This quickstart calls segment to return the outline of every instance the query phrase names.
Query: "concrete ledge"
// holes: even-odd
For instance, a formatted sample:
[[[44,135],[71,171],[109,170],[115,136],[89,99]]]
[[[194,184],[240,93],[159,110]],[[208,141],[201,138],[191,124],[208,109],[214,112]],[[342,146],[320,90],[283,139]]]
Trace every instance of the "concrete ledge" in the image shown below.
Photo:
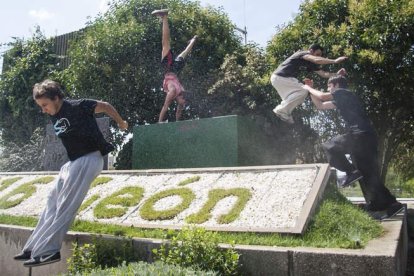
[[[364,249],[334,249],[298,247],[282,247],[237,245],[236,249],[241,255],[240,262],[242,270],[245,275],[343,275],[405,275],[407,263],[407,237],[406,214],[397,216],[394,220],[387,220],[382,222],[385,232],[383,236],[378,239],[370,241]],[[28,269],[21,264],[13,260],[13,256],[18,253],[29,236],[33,228],[5,225],[0,225],[0,270],[3,275],[28,275]],[[32,275],[54,275],[67,271],[66,259],[71,256],[72,242],[91,243],[93,235],[87,233],[69,232],[61,249],[62,261],[51,265],[32,269]],[[140,260],[153,261],[152,249],[161,247],[162,241],[158,239],[135,238],[131,241]],[[119,240],[123,238],[106,235],[102,235],[106,239],[114,239]],[[230,247],[224,244],[220,246],[224,248]]]

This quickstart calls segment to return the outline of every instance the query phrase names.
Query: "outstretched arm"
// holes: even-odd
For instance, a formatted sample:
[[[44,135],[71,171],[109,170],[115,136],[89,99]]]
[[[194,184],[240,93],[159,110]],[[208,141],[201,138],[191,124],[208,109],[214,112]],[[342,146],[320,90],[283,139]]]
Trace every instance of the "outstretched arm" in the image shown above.
[[[335,59],[330,59],[318,56],[310,55],[312,54],[306,54],[308,55],[304,55],[303,58],[304,59],[313,63],[322,65],[325,64],[337,64],[342,62],[348,58],[345,56],[339,57]]]
[[[320,76],[324,78],[329,78],[333,76],[340,75],[344,76],[346,75],[346,71],[345,68],[341,68],[338,72],[334,73],[330,72],[328,72],[321,70],[315,71],[315,73],[316,73]]]
[[[126,130],[128,127],[128,123],[122,119],[122,118],[115,108],[109,103],[101,101],[97,101],[97,104],[95,108],[95,113],[104,113],[108,115],[110,117],[117,123],[119,128],[122,130]]]
[[[303,85],[302,88],[309,91],[312,100],[317,109],[321,110],[334,109],[337,107],[332,103],[333,97],[331,93],[325,93],[321,91],[319,91],[313,88],[308,85]]]
[[[178,57],[181,57],[185,59],[186,57],[191,51],[197,38],[197,35],[195,35],[190,41],[185,50],[184,51],[180,53]]]

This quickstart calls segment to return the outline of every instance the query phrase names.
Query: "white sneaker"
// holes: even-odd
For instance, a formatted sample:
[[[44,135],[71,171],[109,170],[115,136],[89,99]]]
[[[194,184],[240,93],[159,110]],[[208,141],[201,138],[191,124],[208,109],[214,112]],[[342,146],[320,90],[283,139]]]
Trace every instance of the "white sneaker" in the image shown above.
[[[294,120],[292,116],[292,115],[289,114],[278,109],[278,105],[273,111],[281,120],[290,124],[294,124]]]
[[[162,16],[168,15],[169,10],[167,9],[162,9],[160,10],[155,10],[150,14],[157,16],[164,17]]]

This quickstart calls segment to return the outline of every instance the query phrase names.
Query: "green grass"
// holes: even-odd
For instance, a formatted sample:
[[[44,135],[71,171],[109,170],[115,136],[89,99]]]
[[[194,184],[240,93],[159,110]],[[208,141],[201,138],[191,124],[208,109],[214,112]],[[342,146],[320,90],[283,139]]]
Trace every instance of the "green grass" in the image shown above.
[[[208,196],[208,200],[201,209],[198,213],[193,214],[186,218],[186,222],[189,223],[201,224],[209,220],[212,216],[211,212],[218,202],[222,199],[229,196],[237,196],[238,198],[232,209],[228,213],[224,215],[219,216],[217,220],[219,224],[227,224],[235,220],[239,217],[240,213],[244,208],[247,202],[251,196],[249,189],[241,188],[235,188],[233,189],[215,189],[210,191]]]
[[[87,208],[94,202],[100,198],[100,196],[95,194],[85,201],[83,203],[80,208],[79,207],[78,213],[86,209]]]
[[[0,191],[2,191],[7,188],[14,183],[19,180],[23,178],[21,177],[16,177],[12,178],[4,179],[0,182]]]
[[[34,184],[45,184],[49,183],[54,180],[54,177],[50,176],[45,176],[47,177],[40,177],[33,180],[29,182],[23,184],[18,187],[4,196],[0,198],[0,209],[7,209],[18,205],[26,199],[33,195],[36,191],[36,188]],[[21,194],[21,196],[17,198],[11,200],[10,198],[14,196]]]
[[[190,177],[182,181],[177,185],[179,186],[185,186],[185,185],[199,181],[201,177],[199,176],[192,176],[194,177]]]
[[[101,200],[93,210],[95,218],[109,218],[120,217],[124,215],[127,211],[129,207],[133,206],[139,203],[143,196],[144,190],[142,187],[126,187]],[[108,208],[108,205],[114,205],[114,208]],[[125,195],[129,195],[129,197],[125,197]]]
[[[155,194],[148,199],[141,208],[140,213],[141,217],[147,220],[164,220],[171,219],[184,210],[187,209],[195,197],[195,196],[191,189],[185,188],[174,188],[176,189],[171,189],[159,192],[160,193]],[[153,208],[156,202],[162,199],[171,196],[175,195],[179,196],[183,199],[181,203],[169,209],[158,211]]]
[[[364,212],[344,198],[337,189],[329,186],[325,194],[325,198],[309,227],[303,236],[297,236],[274,234],[218,232],[219,242],[252,245],[261,245],[294,247],[298,246],[311,247],[344,248],[361,248],[365,246],[369,240],[380,236],[383,232],[381,225],[376,221],[372,219]],[[160,239],[171,238],[177,235],[179,231],[160,229],[146,229],[129,226],[110,225],[102,223],[76,220],[70,230],[100,234],[107,234],[130,237],[156,238]],[[38,219],[30,217],[21,217],[5,215],[0,215],[0,223],[13,225],[28,226],[34,227]]]
[[[97,177],[91,184],[90,188],[93,188],[99,185],[101,185],[106,183],[112,180],[112,178],[110,177]]]

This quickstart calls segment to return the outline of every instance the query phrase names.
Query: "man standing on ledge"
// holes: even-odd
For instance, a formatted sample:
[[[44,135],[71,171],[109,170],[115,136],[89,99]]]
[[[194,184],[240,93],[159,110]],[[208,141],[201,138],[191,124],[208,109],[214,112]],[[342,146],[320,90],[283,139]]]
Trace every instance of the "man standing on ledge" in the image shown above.
[[[310,80],[302,87],[311,93],[311,98],[317,109],[323,110],[334,109],[338,109],[339,113],[345,122],[347,129],[347,133],[333,138],[323,144],[330,165],[341,171],[346,172],[346,179],[341,187],[346,187],[359,180],[360,184],[366,203],[365,210],[369,212],[371,216],[377,219],[382,219],[390,217],[400,212],[404,207],[390,192],[385,186],[380,177],[377,150],[377,138],[373,127],[365,111],[361,101],[356,95],[347,89],[347,79],[343,76],[333,76],[328,81],[328,94],[311,88],[312,83]],[[350,154],[353,164],[348,161],[345,154]]]
[[[65,99],[62,89],[56,81],[46,80],[33,86],[33,97],[37,105],[39,105],[43,113],[50,115],[56,134],[61,140],[67,152],[70,161],[62,166],[54,188],[49,195],[47,204],[34,230],[25,245],[21,253],[15,256],[14,260],[25,261],[24,266],[29,267],[38,266],[60,261],[60,250],[62,242],[87,192],[92,181],[99,175],[103,168],[103,157],[115,148],[106,141],[98,127],[94,114],[103,112],[116,121],[120,129],[124,130],[128,128],[128,123],[124,121],[114,107],[110,103],[88,99],[73,100]]]
[[[271,76],[271,82],[273,87],[275,88],[282,99],[282,102],[272,110],[280,119],[290,124],[294,123],[292,115],[291,116],[293,109],[303,103],[309,93],[302,88],[302,83],[298,81],[298,74],[302,71],[306,70],[315,72],[322,77],[327,78],[337,74],[345,75],[346,72],[344,68],[340,69],[337,73],[331,73],[321,70],[320,65],[327,64],[335,64],[343,62],[348,57],[340,57],[336,59],[330,59],[322,57],[323,49],[320,45],[314,44],[306,51],[299,51],[295,53],[287,59],[275,70]]]

